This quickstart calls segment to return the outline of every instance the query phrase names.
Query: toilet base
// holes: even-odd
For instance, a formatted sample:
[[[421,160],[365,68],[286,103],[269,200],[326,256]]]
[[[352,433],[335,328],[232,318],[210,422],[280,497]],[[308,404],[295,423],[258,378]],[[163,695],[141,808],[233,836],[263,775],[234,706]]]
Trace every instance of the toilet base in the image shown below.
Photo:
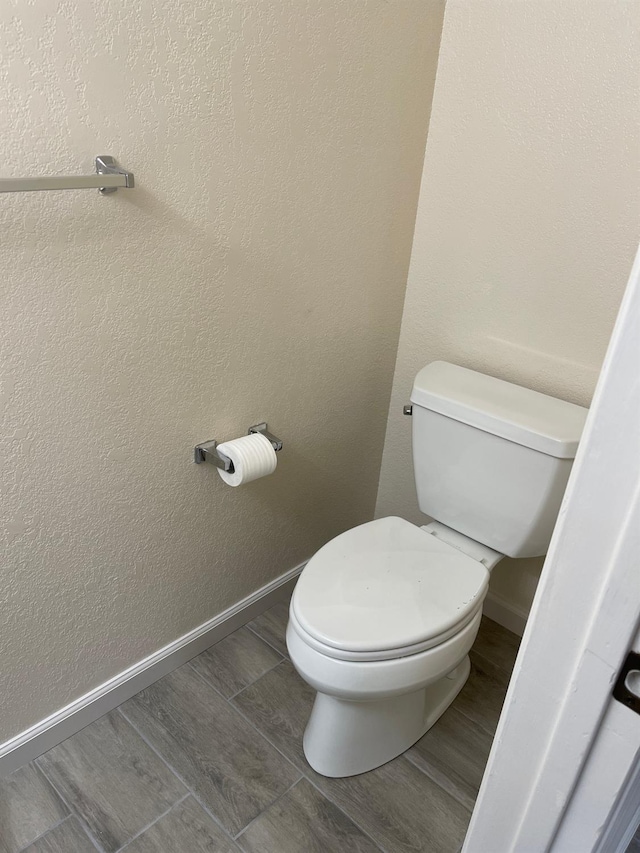
[[[470,673],[470,662],[468,656],[446,676],[417,691],[389,698],[365,701],[349,701],[318,692],[304,736],[303,744],[305,755],[311,767],[322,775],[329,777],[344,777],[364,773],[390,761],[409,748],[431,728],[460,692]]]

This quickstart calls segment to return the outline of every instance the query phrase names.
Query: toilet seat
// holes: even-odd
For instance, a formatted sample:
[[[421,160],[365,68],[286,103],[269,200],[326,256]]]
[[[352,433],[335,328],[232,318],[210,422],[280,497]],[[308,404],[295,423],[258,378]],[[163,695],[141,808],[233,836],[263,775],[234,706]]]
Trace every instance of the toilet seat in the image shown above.
[[[392,660],[412,656],[431,649],[444,643],[451,638],[463,632],[468,625],[474,620],[481,609],[484,596],[478,602],[478,608],[473,611],[469,617],[443,634],[418,643],[403,647],[362,652],[354,652],[336,648],[323,644],[306,632],[300,625],[292,608],[289,614],[289,623],[291,628],[305,644],[321,654],[341,661],[358,662],[372,662]]]
[[[329,656],[343,660],[378,661],[415,654],[442,643],[462,630],[476,617],[487,591],[489,573],[481,563],[402,518],[388,517],[358,526],[340,535],[321,548],[305,567],[295,588],[291,604],[292,627],[308,645]]]

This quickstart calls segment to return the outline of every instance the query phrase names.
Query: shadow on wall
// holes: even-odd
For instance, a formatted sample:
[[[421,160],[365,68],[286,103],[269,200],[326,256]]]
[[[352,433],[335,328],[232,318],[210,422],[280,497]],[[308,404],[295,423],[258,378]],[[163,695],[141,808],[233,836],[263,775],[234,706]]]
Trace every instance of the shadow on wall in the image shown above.
[[[506,602],[509,608],[513,610],[526,621],[530,610],[544,563],[545,557],[514,559],[506,557],[495,566],[491,573],[489,591],[493,594],[502,602]]]

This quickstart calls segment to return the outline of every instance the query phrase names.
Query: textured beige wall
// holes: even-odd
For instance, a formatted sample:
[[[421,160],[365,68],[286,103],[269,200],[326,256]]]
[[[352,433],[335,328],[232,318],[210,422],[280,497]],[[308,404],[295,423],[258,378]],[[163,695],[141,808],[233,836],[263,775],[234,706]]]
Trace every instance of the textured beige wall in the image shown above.
[[[373,514],[444,2],[204,0],[159,2],[52,3],[3,5],[0,11],[1,175],[90,172],[95,154],[110,153],[135,173],[138,188],[103,198],[94,192],[0,195],[0,259],[3,314],[3,556],[0,592],[0,742],[212,616],[312,554],[326,539]],[[192,446],[200,440],[234,437],[262,418],[285,442],[275,475],[235,490],[223,485],[213,468],[192,465]]]
[[[588,406],[639,238],[640,73],[638,59],[640,4],[626,0],[530,0],[447,0],[441,48],[376,513],[396,513],[419,522],[411,464],[410,421],[400,415],[417,369],[434,359],[448,360]],[[493,573],[492,591],[527,612],[535,589],[542,561],[502,562]]]

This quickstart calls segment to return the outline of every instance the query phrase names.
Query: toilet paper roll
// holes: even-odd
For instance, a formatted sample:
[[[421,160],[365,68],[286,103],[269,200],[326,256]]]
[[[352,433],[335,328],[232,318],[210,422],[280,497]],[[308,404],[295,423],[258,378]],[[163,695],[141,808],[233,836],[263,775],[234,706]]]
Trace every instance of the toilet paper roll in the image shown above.
[[[219,476],[228,484],[235,487],[273,473],[277,464],[277,458],[276,453],[270,441],[263,434],[255,433],[222,443],[217,446],[218,451],[232,460],[234,467],[234,472],[228,472],[218,469]]]

